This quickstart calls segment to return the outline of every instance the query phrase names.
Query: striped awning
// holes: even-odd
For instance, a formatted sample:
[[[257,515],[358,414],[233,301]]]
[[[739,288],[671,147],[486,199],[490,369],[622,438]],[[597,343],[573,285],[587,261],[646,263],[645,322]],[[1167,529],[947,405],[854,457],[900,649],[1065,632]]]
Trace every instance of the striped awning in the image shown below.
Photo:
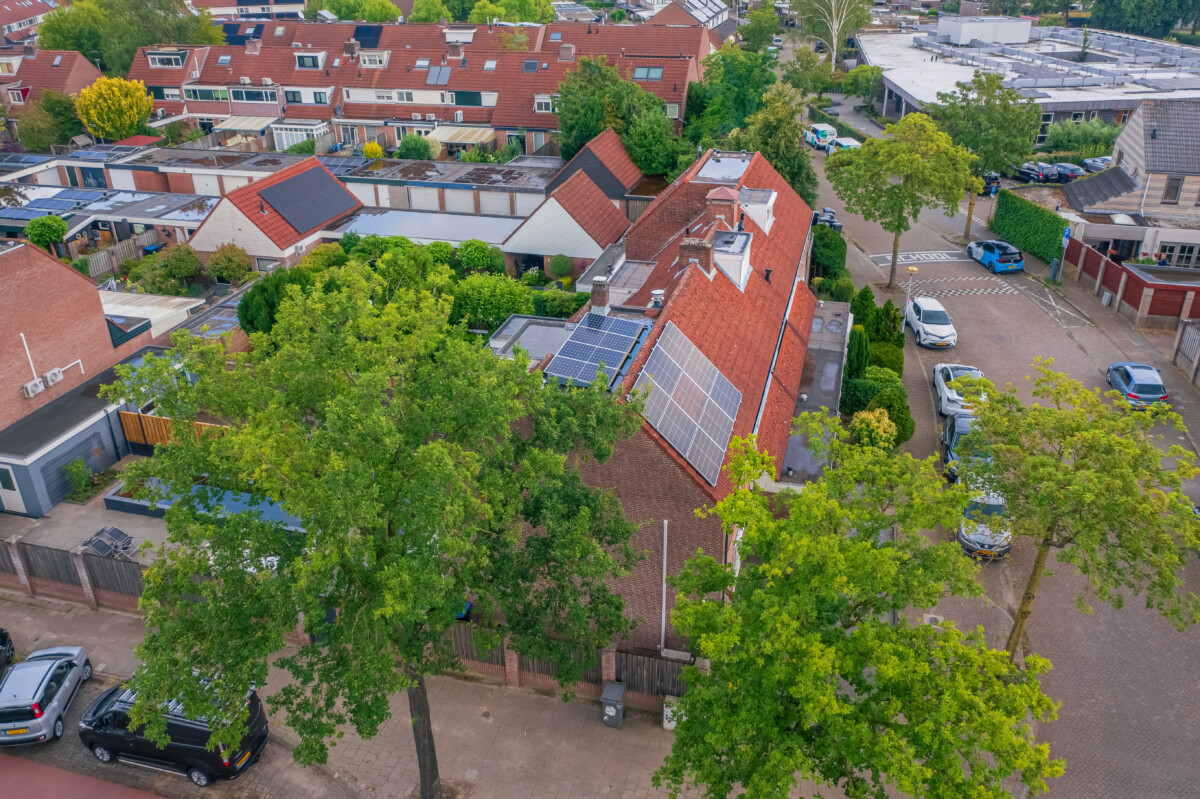
[[[461,126],[441,125],[426,134],[426,138],[432,139],[445,144],[482,144],[494,141],[495,132],[491,127],[471,126]]]

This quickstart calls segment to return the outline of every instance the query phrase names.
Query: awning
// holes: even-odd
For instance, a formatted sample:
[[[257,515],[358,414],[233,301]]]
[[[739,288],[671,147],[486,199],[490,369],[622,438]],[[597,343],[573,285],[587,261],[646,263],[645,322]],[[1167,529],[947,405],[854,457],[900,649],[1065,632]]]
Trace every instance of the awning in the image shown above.
[[[446,144],[482,144],[494,141],[495,131],[489,127],[456,126],[442,125],[429,132],[425,137]]]
[[[248,131],[263,133],[274,123],[279,119],[275,117],[264,117],[234,116],[217,124],[215,130],[244,132]]]

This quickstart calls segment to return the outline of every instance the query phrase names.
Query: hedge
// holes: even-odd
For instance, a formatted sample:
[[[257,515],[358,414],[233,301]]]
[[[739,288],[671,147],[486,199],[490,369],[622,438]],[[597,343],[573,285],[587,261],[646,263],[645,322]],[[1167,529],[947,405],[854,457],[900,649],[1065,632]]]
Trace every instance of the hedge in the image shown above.
[[[889,343],[876,341],[870,343],[870,353],[869,366],[885,367],[898,375],[903,375],[904,354],[901,348]]]
[[[825,225],[817,225],[813,231],[813,243],[811,256],[814,276],[829,277],[835,277],[845,270],[847,247],[845,239],[830,227]]]
[[[839,408],[840,413],[850,415],[866,409],[868,404],[886,387],[886,383],[863,379],[843,379]]]
[[[902,386],[894,384],[886,387],[876,395],[868,404],[867,410],[884,409],[897,428],[896,446],[903,444],[911,438],[915,431],[915,423],[910,412],[907,393]]]
[[[856,139],[861,143],[873,137],[858,130],[823,111],[810,105],[808,108],[808,115],[810,119],[815,122],[827,124],[833,126],[837,131],[839,137],[848,137]]]
[[[550,289],[542,291],[531,290],[535,315],[562,318],[569,318],[589,300],[589,294],[585,292],[568,292],[558,289]]]
[[[1018,248],[1033,255],[1047,263],[1061,255],[1063,230],[1067,223],[1060,215],[1009,190],[1003,189],[998,194],[992,229],[998,236]]]

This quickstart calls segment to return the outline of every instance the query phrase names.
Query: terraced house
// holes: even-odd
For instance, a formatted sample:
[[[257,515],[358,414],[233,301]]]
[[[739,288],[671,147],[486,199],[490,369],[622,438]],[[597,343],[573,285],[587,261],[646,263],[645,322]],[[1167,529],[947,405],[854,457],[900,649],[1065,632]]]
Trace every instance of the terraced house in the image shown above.
[[[667,116],[682,119],[689,84],[702,77],[702,60],[717,49],[713,32],[701,25],[619,26],[578,23],[515,26],[318,23],[276,20],[232,23],[224,26],[228,44],[217,46],[168,46],[140,48],[128,77],[143,81],[154,95],[156,117],[193,120],[206,130],[235,117],[257,118],[275,131],[277,144],[325,137],[350,148],[372,140],[389,149],[408,133],[432,137],[452,156],[458,149],[521,141],[527,154],[552,152],[551,133],[558,129],[554,103],[559,85],[583,57],[605,56],[622,74],[665,100]]]

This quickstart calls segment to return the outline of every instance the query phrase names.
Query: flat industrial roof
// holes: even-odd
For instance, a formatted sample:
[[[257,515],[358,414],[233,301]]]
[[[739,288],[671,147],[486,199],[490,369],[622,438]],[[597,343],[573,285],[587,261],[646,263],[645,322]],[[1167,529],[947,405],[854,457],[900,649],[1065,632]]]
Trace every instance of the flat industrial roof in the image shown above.
[[[440,241],[455,245],[470,239],[478,239],[493,245],[501,245],[525,219],[519,218],[399,210],[379,208],[363,208],[348,221],[334,230],[337,235],[353,232],[360,235],[403,236],[418,244]]]
[[[60,216],[68,222],[70,235],[94,221],[118,221],[145,224],[163,224],[196,227],[206,219],[219,202],[219,198],[199,195],[163,193],[5,183],[0,183],[7,200],[5,207],[0,208],[0,224],[10,228],[22,228],[32,219],[49,214]]]
[[[958,47],[942,42],[938,51],[916,46],[919,39],[926,42],[934,36],[928,31],[864,30],[855,38],[865,63],[884,68],[883,79],[913,103],[935,103],[939,92],[953,91],[957,82],[970,82],[975,71],[1002,72],[1008,82],[1047,109],[1079,107],[1091,102],[1096,108],[1135,107],[1144,99],[1168,98],[1177,99],[1200,98],[1200,74],[1190,61],[1200,62],[1200,48],[1170,44],[1171,54],[1166,56],[1164,42],[1092,29],[1089,40],[1090,61],[1081,65],[1069,59],[1080,50],[1074,38],[1081,35],[1079,31],[1049,28],[1033,28],[1030,42],[1013,45],[986,45],[982,47]],[[1106,74],[1120,74],[1123,81],[1104,85],[1069,85]],[[1135,49],[1156,47],[1165,54],[1160,62],[1151,57],[1130,55]]]

